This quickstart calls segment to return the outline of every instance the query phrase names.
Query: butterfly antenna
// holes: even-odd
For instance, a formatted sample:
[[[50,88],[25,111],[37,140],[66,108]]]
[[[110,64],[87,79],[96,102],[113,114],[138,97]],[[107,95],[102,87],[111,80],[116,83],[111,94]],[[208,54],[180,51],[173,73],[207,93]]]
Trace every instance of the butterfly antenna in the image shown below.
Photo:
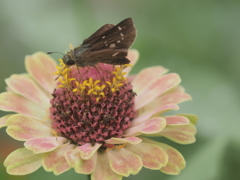
[[[47,52],[47,54],[58,53],[64,55],[63,53],[59,52]]]

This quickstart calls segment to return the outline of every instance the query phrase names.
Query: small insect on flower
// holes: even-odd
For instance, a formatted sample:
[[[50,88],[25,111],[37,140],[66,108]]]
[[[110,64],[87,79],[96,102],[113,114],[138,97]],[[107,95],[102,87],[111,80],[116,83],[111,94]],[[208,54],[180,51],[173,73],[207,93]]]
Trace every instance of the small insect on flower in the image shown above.
[[[75,66],[79,67],[94,66],[98,63],[104,63],[108,64],[117,65],[129,64],[130,60],[126,58],[127,54],[128,54],[128,50],[134,41],[136,36],[136,30],[134,26],[132,18],[127,18],[116,25],[110,24],[105,24],[88,38],[83,41],[82,45],[74,48],[70,46],[70,50],[65,54],[62,59],[64,64],[67,66],[77,65]],[[50,54],[54,52],[47,52]]]

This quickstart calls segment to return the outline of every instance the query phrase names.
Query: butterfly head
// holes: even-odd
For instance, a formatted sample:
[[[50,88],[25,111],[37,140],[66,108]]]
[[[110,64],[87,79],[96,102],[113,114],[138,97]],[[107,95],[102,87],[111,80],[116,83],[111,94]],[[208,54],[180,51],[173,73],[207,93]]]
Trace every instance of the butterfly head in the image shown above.
[[[62,59],[65,65],[66,64],[68,66],[69,66],[73,65],[77,62],[72,58],[73,57],[67,54],[65,54]]]

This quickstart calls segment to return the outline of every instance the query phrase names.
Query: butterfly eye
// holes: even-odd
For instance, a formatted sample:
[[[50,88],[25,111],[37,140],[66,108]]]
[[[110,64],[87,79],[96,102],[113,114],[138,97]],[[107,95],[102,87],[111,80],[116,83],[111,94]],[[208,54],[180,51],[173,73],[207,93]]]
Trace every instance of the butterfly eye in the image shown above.
[[[72,59],[68,59],[66,63],[66,64],[70,66],[75,64],[75,61]]]
[[[72,60],[70,56],[66,55],[64,55],[62,59],[63,59],[63,61],[65,64],[70,66],[75,64],[75,61],[73,59]]]

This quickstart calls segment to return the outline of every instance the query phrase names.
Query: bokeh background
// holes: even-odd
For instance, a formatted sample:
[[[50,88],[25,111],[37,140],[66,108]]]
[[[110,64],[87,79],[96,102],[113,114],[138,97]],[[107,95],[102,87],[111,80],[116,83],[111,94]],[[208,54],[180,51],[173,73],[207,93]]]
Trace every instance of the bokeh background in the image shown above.
[[[177,176],[166,175],[158,171],[144,169],[138,174],[123,179],[136,180],[143,180],[147,179],[156,180],[224,180],[228,179],[235,180],[240,180],[240,57],[240,0],[201,0],[197,1],[189,0],[85,0],[44,0],[38,1],[24,0],[18,1],[0,0],[0,92],[6,91],[4,79],[15,73],[22,73],[26,72],[24,65],[24,57],[37,51],[56,51],[65,52],[71,42],[75,46],[80,45],[83,40],[105,23],[111,23],[115,24],[128,17],[133,17],[139,35],[132,47],[140,50],[140,60],[133,70],[133,74],[148,66],[161,65],[180,75],[182,79],[182,84],[188,93],[192,95],[193,101],[180,104],[180,113],[192,113],[199,116],[197,140],[193,145],[179,145],[164,139],[159,139],[178,149],[185,157],[187,164],[186,169]],[[41,167],[38,171],[26,176],[8,176],[2,162],[9,153],[19,147],[23,147],[23,142],[18,142],[6,135],[4,127],[0,131],[0,180],[36,180],[49,179],[53,180],[72,179],[87,179],[85,175],[80,175],[71,170],[59,176],[55,176],[50,172],[45,172]],[[58,53],[52,56],[56,59],[62,57]],[[0,112],[1,117],[8,113]]]

